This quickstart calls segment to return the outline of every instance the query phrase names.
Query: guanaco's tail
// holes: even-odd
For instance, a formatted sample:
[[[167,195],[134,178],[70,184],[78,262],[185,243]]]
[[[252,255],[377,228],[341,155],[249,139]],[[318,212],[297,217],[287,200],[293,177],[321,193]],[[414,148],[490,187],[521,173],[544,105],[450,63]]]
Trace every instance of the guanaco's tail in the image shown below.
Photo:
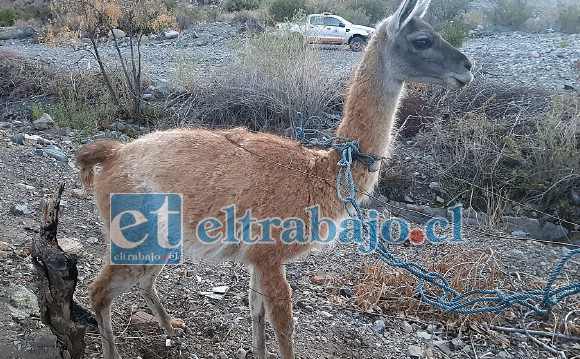
[[[93,182],[95,174],[94,166],[98,164],[103,164],[118,157],[117,149],[123,146],[122,142],[107,140],[97,141],[82,146],[78,151],[76,155],[76,164],[80,169],[79,178],[82,183],[86,185],[89,189],[93,187]]]

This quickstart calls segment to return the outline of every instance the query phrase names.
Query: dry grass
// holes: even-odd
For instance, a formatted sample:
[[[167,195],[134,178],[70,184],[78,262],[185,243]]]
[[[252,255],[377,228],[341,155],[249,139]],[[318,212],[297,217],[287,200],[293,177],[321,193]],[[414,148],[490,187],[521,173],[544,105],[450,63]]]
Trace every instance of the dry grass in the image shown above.
[[[425,317],[446,320],[459,318],[459,314],[446,314],[425,303],[421,298],[418,289],[418,279],[405,269],[388,266],[380,260],[366,267],[354,292],[357,305],[365,310],[376,309],[386,313],[396,314],[402,312],[413,317]],[[455,249],[445,256],[445,260],[422,264],[431,271],[440,273],[448,280],[451,287],[462,293],[477,289],[494,289],[499,286],[504,287],[507,283],[502,273],[499,255],[488,248],[484,250],[474,250],[466,251]],[[435,300],[444,294],[442,290],[430,284],[425,284],[424,291],[427,297]],[[473,315],[470,319],[484,322],[489,321],[492,315],[488,313]],[[465,309],[473,309],[479,306],[474,305]]]
[[[441,310],[427,304],[422,299],[418,290],[419,280],[404,269],[389,266],[379,260],[366,266],[353,280],[357,283],[353,295],[356,305],[365,311],[376,312],[392,316],[411,318],[423,322],[435,320],[457,330],[462,330],[488,324],[511,327],[520,325],[522,320],[537,330],[560,333],[573,336],[580,334],[580,299],[573,295],[555,307],[551,314],[533,322],[525,318],[530,312],[526,307],[514,306],[499,313],[487,313],[469,314],[445,313]],[[536,279],[525,280],[518,274],[507,269],[500,254],[490,248],[469,250],[454,248],[444,255],[442,260],[427,259],[421,264],[431,271],[442,274],[454,290],[463,293],[478,289],[489,290],[499,289],[506,295],[521,291],[544,290],[547,281]],[[435,301],[444,294],[442,290],[430,284],[425,284],[424,291],[427,297]],[[578,279],[563,277],[555,282],[554,288],[570,284]],[[492,302],[472,304],[464,309],[472,309],[496,305]]]

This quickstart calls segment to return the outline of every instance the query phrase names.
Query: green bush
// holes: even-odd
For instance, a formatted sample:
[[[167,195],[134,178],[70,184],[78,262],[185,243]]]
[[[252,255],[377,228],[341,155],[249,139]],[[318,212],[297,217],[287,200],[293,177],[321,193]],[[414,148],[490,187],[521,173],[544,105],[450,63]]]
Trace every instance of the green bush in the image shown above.
[[[384,1],[380,0],[354,0],[353,2],[349,2],[345,7],[346,11],[356,12],[357,11],[366,15],[369,19],[368,24],[374,24],[381,20],[389,15],[389,12],[386,5]],[[348,20],[355,23],[354,18],[352,20],[346,16],[342,16]]]
[[[496,25],[503,26],[515,30],[521,30],[526,20],[527,20],[531,17],[533,12],[531,6],[527,4],[527,0],[494,0],[494,9],[488,14],[492,21]]]
[[[562,28],[562,32],[571,34],[580,33],[580,6],[576,5],[571,5],[564,7],[560,7],[559,12],[559,19]]]
[[[24,17],[22,12],[16,10],[10,9],[2,9],[4,10],[0,10],[0,26],[7,27],[5,26],[10,26],[14,25],[15,21]]]
[[[271,4],[269,9],[269,13],[272,18],[274,22],[282,22],[287,20],[293,18],[296,13],[302,10],[303,11],[307,8],[306,0],[274,0]]]
[[[356,9],[347,9],[337,12],[338,15],[355,24],[368,26],[372,24],[371,19],[367,14],[361,7]]]
[[[229,0],[226,5],[226,10],[230,12],[240,11],[245,10],[252,10],[257,9],[260,5],[260,1],[258,0]]]
[[[458,17],[456,20],[450,21],[445,22],[441,28],[440,31],[441,36],[452,45],[456,47],[461,47],[465,39],[469,34],[470,26],[460,19]]]
[[[436,28],[440,28],[443,24],[447,22],[452,21],[457,18],[468,10],[469,6],[474,0],[433,0],[431,2],[429,10],[426,15],[426,20],[432,25]]]

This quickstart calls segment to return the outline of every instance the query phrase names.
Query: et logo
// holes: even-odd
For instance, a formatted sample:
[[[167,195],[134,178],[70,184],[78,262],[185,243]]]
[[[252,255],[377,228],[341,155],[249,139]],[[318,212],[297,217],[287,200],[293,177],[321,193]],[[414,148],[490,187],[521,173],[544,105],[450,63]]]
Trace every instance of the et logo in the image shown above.
[[[182,231],[183,225],[182,194],[138,194],[132,193],[122,194],[116,193],[110,195],[110,227],[109,231],[111,263],[122,265],[151,265],[180,264],[182,259]]]

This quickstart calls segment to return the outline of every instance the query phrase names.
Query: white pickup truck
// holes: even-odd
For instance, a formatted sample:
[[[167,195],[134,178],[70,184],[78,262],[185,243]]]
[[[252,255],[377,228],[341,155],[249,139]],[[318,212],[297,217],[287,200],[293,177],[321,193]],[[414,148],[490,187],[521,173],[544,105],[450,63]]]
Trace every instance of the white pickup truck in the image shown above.
[[[368,39],[374,31],[374,28],[353,24],[341,17],[330,13],[323,13],[321,14],[312,14],[307,17],[306,23],[301,24],[291,23],[280,23],[276,25],[277,31],[301,34],[309,43],[328,44],[341,45],[348,44],[353,52],[357,52],[362,50]]]

